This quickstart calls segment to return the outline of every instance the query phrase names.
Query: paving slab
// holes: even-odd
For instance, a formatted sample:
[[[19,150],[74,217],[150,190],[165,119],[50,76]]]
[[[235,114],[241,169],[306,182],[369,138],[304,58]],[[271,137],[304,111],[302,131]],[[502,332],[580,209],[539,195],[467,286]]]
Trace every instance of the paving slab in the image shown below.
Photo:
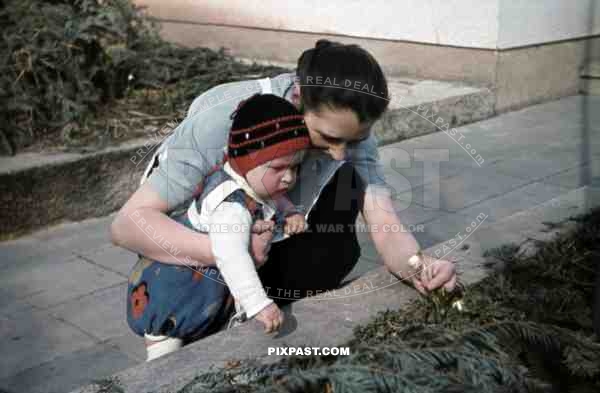
[[[21,238],[0,242],[0,270],[28,260],[43,259],[47,261],[59,261],[70,258],[84,251],[108,245],[110,243],[109,230],[110,223],[114,220],[114,215],[91,219],[79,222],[68,222],[43,229]]]
[[[495,227],[495,223],[486,221],[469,232],[463,230],[455,236],[437,244],[430,248],[432,257],[443,259],[447,259],[456,262],[456,265],[459,278],[462,282],[467,282],[470,280],[478,280],[482,278],[482,274],[486,274],[488,268],[493,269],[500,267],[501,265],[500,261],[483,257],[485,252],[504,245],[518,245],[524,247],[531,246],[528,244],[522,244],[527,240],[527,236],[517,231],[507,230],[500,230]],[[472,269],[473,265],[482,269]],[[510,216],[505,219],[510,222],[511,218]],[[539,229],[546,229],[543,226]]]
[[[575,143],[574,137],[561,134],[545,127],[525,128],[521,126],[519,136],[510,128],[500,130],[493,128],[486,127],[488,121],[484,121],[457,128],[455,134],[445,133],[432,134],[403,141],[401,147],[409,151],[416,149],[447,149],[449,153],[449,162],[471,167],[486,166],[493,162],[520,154],[546,150],[550,143],[561,143],[566,140]],[[578,132],[582,131],[578,128],[574,128]],[[541,139],[545,143],[540,143]]]
[[[406,206],[402,201],[394,201],[395,210],[405,230],[416,236],[418,241],[420,236],[427,236],[425,232],[425,227],[422,223],[447,214],[448,213],[437,209],[427,209],[415,203]],[[360,215],[357,221],[357,238],[361,248],[361,256],[369,261],[381,265],[382,262],[375,248],[368,231],[373,229],[367,226]]]
[[[600,206],[600,190],[588,187],[582,187],[562,194],[557,197],[531,208],[504,218],[496,222],[486,223],[464,240],[463,244],[468,247],[467,253],[482,255],[484,251],[506,244],[520,245],[521,249],[526,255],[534,252],[537,246],[535,241],[550,241],[563,232],[575,228],[576,222],[570,218],[587,213],[590,209]],[[448,241],[441,244],[447,249],[450,245]]]
[[[381,267],[383,265],[383,261],[379,257],[375,256],[374,258],[370,259],[362,255],[355,267],[353,269],[346,277],[343,281],[343,285],[350,282],[377,268]]]
[[[392,160],[394,157],[394,151],[398,149],[402,149],[410,153],[411,156],[419,151],[426,151],[421,155],[427,158],[427,154],[438,155],[442,153],[447,154],[447,156],[439,156],[438,161],[441,163],[461,163],[465,166],[469,164],[480,166],[484,165],[490,161],[487,151],[496,153],[498,149],[492,149],[489,147],[490,143],[494,143],[494,138],[486,134],[481,130],[480,123],[474,123],[467,126],[460,127],[451,132],[441,132],[418,137],[403,141],[397,144],[391,144],[380,148],[380,153],[383,157],[383,162],[387,162],[386,157],[386,151],[392,151],[389,155]],[[505,147],[501,152],[505,151],[512,153],[512,149]]]
[[[47,308],[91,293],[100,289],[107,288],[126,281],[122,276],[97,266],[77,257],[57,261],[40,258],[34,260],[22,261],[15,265],[2,269],[0,277],[0,286],[9,299],[24,300],[39,309]]]
[[[563,171],[554,175],[548,176],[540,180],[547,184],[559,186],[563,188],[567,188],[572,189],[588,185],[596,186],[600,186],[600,156],[596,156],[589,163]]]
[[[486,221],[491,222],[500,220],[518,212],[523,211],[555,198],[568,191],[569,189],[540,182],[535,182],[521,187],[500,196],[488,199],[464,209],[457,211],[461,214],[471,217],[475,217],[482,213],[488,216]]]
[[[138,255],[130,251],[111,244],[107,244],[90,250],[77,252],[76,254],[90,263],[94,263],[127,278],[133,266],[138,259]]]
[[[581,157],[581,153],[573,149],[567,149],[563,147],[553,147],[540,152],[524,152],[517,156],[513,156],[512,159],[496,162],[492,167],[499,173],[529,179],[542,179],[549,176],[559,174],[569,169],[578,167],[585,164],[585,159]]]
[[[0,387],[10,392],[45,393],[61,393],[69,391],[85,384],[108,377],[118,371],[133,366],[138,363],[136,359],[131,359],[121,352],[105,344],[99,344],[67,355],[54,358],[53,360],[25,370],[11,377],[0,380]]]
[[[23,261],[29,261],[39,259],[60,261],[61,260],[68,259],[74,256],[72,250],[59,249],[55,248],[50,242],[45,242],[29,237],[8,241],[0,242],[0,254],[2,257],[0,260],[0,270],[2,270],[13,267]]]
[[[506,129],[511,130],[518,126],[521,129],[539,126],[548,126],[548,133],[560,133],[563,126],[573,124],[582,124],[584,119],[583,114],[584,103],[592,110],[589,112],[590,120],[600,120],[599,114],[594,111],[599,101],[598,97],[587,97],[579,95],[575,95],[546,102],[539,105],[534,105],[515,111],[501,114],[501,120],[497,117],[485,122],[486,126],[491,130],[499,130]]]
[[[362,263],[366,263],[368,265],[378,264],[381,260],[376,250],[373,242],[369,239],[365,238],[366,239],[359,239],[359,244],[361,248],[361,257],[357,263],[358,266]],[[355,269],[365,270],[359,267],[355,267]]]
[[[26,311],[32,311],[37,310],[33,305],[25,300],[21,299],[18,300],[13,297],[15,296],[0,288],[0,315],[10,316],[15,313]]]
[[[532,182],[530,180],[498,173],[493,167],[484,167],[465,171],[458,175],[442,179],[438,182],[429,183],[399,194],[397,198],[398,203],[405,202],[405,206],[415,203],[430,209],[439,209],[449,212],[455,212],[473,205],[484,200],[496,197]]]
[[[418,232],[422,230],[422,226],[418,225],[423,223],[442,216],[448,213],[440,209],[433,209],[424,207],[416,203],[408,203],[400,199],[393,202],[395,210],[402,224],[408,228],[405,228],[413,233]]]
[[[448,213],[440,217],[424,223],[424,232],[416,233],[415,236],[419,243],[423,247],[432,247],[437,244],[453,239],[458,242],[468,236],[487,220],[487,216],[483,214],[472,215],[470,216],[458,213]]]
[[[68,355],[78,350],[91,347],[97,343],[95,339],[81,330],[67,323],[54,318],[45,311],[29,311],[12,313],[8,315],[0,314],[0,333],[3,339],[0,345],[0,349],[3,354],[0,358],[0,379],[7,378],[20,372],[52,360],[62,355]]]
[[[600,155],[600,116],[594,108],[600,105],[600,100],[596,97],[588,97],[588,105],[592,108],[587,115],[587,132],[584,126],[583,105],[585,100],[580,96],[574,96],[555,101],[530,107],[517,111],[504,114],[500,116],[458,128],[456,134],[452,137],[446,133],[446,140],[439,139],[437,134],[432,134],[412,139],[404,143],[405,147],[425,147],[430,146],[439,148],[446,147],[450,149],[450,162],[459,161],[468,156],[465,151],[461,152],[467,143],[480,154],[486,163],[515,153],[531,153],[553,147],[578,149],[590,147],[592,155]],[[464,161],[469,164],[469,159]]]
[[[517,233],[529,238],[535,238],[541,240],[547,239],[546,233],[552,236],[557,232],[549,229],[547,224],[557,224],[567,222],[572,218],[586,213],[591,209],[600,206],[600,188],[585,186],[570,191],[560,196],[528,210],[514,214],[508,218],[494,223],[494,228],[498,231],[509,233]]]
[[[401,143],[387,146],[380,150],[380,158],[384,168],[383,173],[386,182],[395,193],[406,191],[424,184],[430,183],[442,178],[447,178],[458,174],[464,170],[464,163],[459,163],[455,161],[450,161],[448,148],[414,148],[406,149]]]
[[[146,358],[146,351],[143,337],[138,336],[130,330],[127,330],[120,335],[106,340],[104,343],[127,355],[129,358],[134,359],[139,363],[145,362]]]
[[[79,297],[75,299],[64,302],[57,306],[52,307],[47,310],[53,316],[61,320],[66,321],[91,334],[100,340],[104,340],[121,335],[129,329],[126,320],[126,305],[127,283],[121,283],[114,286],[97,290],[90,294]]]
[[[67,222],[34,232],[30,238],[46,244],[52,244],[52,247],[56,249],[68,250],[74,253],[96,248],[102,245],[106,245],[111,243],[110,236],[110,225],[114,219],[115,214],[111,214],[106,216],[81,221],[71,222]]]
[[[438,227],[442,225],[451,225],[445,233],[449,233],[453,236],[460,231],[464,231],[466,225],[476,218],[476,216],[470,217],[460,214],[454,214],[431,209],[428,214],[430,219],[410,227],[408,229],[413,235],[422,247],[429,247],[440,242],[440,238],[443,237]],[[368,235],[363,235],[359,240],[362,257],[369,262],[382,265],[382,261],[376,251],[374,244]],[[403,225],[407,225],[405,222]]]

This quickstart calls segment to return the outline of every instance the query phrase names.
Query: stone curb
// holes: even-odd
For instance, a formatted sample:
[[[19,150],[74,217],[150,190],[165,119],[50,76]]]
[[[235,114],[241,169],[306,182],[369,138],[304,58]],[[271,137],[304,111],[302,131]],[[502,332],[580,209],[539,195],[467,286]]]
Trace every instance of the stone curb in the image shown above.
[[[0,158],[0,240],[18,236],[46,226],[70,220],[74,221],[107,215],[119,209],[136,188],[144,169],[143,164],[137,166],[130,161],[139,149],[147,150],[147,141],[138,139],[97,152],[84,154],[25,154],[7,158]]]
[[[374,126],[373,130],[378,138],[380,145],[387,144],[440,131],[449,131],[453,128],[489,118],[495,115],[494,109],[495,103],[494,93],[490,89],[462,85],[448,82],[432,81],[419,81],[391,79],[389,83],[391,98],[388,111]]]
[[[107,215],[119,209],[136,189],[146,163],[153,147],[148,139],[139,139],[92,153],[82,154],[41,154],[28,153],[10,157],[0,157],[0,241],[28,233],[45,226],[53,225],[64,221],[79,220]],[[453,83],[392,78],[389,82],[392,99],[389,110],[379,122],[374,125],[374,131],[380,139],[380,145],[438,131],[445,125],[453,127],[493,116],[493,96],[490,90],[483,88],[475,88]],[[138,156],[137,167],[131,160],[141,148],[146,155],[144,160]]]

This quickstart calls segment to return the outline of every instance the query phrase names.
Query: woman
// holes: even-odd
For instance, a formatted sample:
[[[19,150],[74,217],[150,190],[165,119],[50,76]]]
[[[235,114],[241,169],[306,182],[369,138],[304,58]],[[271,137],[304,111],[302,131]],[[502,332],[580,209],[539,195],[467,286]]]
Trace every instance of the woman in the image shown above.
[[[357,262],[360,252],[353,226],[360,210],[369,228],[401,226],[394,211],[390,194],[384,181],[374,138],[370,131],[371,126],[385,112],[389,100],[386,80],[379,65],[369,53],[355,45],[345,45],[321,40],[300,56],[296,74],[284,74],[271,79],[243,81],[218,86],[203,94],[192,103],[187,117],[161,147],[147,179],[121,209],[111,226],[112,242],[149,258],[180,265],[211,266],[215,264],[208,237],[190,230],[170,218],[169,214],[180,207],[186,207],[207,174],[221,162],[231,122],[230,116],[241,100],[258,92],[271,93],[285,98],[302,110],[313,148],[300,167],[297,185],[289,197],[296,205],[308,212],[308,232],[270,245],[272,234],[269,222],[256,227],[252,240],[252,252],[257,264],[262,266],[259,275],[269,295],[281,304],[313,294],[320,290],[336,288]],[[417,277],[408,260],[414,261],[420,247],[411,233],[403,231],[391,232],[373,231],[371,237],[388,270],[411,281],[421,293],[443,286],[452,290],[456,280],[453,263],[440,259]]]

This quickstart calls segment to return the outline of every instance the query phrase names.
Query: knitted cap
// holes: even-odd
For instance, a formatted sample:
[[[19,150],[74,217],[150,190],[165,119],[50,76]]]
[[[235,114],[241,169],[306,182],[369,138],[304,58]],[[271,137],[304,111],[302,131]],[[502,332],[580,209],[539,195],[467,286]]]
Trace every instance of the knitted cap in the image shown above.
[[[228,143],[228,160],[233,169],[244,177],[247,172],[271,160],[288,155],[310,147],[309,135],[302,115],[291,103],[280,97],[270,94],[256,94],[240,104],[235,112]]]

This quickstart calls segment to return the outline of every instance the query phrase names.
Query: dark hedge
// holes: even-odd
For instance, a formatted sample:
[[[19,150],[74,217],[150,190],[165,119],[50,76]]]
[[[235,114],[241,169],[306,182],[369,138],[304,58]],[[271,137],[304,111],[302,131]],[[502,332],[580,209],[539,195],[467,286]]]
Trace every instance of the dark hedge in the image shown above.
[[[2,25],[0,91],[0,153],[13,154],[34,143],[49,138],[54,145],[77,146],[115,139],[128,134],[143,133],[144,127],[168,120],[179,120],[193,98],[216,84],[252,77],[270,76],[284,69],[242,64],[226,54],[224,50],[216,51],[205,48],[183,48],[164,41],[159,37],[157,26],[128,0],[77,0],[73,1],[7,0],[0,10],[0,27]]]

